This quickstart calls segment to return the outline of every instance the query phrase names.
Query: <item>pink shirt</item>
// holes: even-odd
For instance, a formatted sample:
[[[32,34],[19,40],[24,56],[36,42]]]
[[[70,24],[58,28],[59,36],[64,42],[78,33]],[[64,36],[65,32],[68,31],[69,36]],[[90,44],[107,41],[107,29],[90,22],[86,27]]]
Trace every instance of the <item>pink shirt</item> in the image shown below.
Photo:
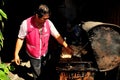
[[[18,36],[19,38],[23,38],[24,39],[26,37],[27,33],[27,20],[24,20],[20,26],[20,28]],[[52,22],[48,19],[47,21],[49,22],[50,32],[50,33],[53,37],[57,35],[59,35],[59,33],[56,29]],[[41,56],[38,57],[38,58],[39,59]],[[33,57],[30,55],[29,55],[29,56]],[[46,24],[45,23],[45,25],[46,25]],[[45,55],[44,54],[44,56],[45,56]]]

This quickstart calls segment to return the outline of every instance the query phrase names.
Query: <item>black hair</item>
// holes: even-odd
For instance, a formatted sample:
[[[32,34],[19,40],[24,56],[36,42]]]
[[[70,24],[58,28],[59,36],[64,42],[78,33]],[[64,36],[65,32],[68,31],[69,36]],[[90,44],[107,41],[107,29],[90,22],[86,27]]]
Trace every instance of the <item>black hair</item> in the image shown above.
[[[38,6],[40,7],[35,11],[35,14],[38,14],[38,17],[41,18],[42,16],[46,14],[50,14],[50,12],[48,6],[44,4],[42,4]]]

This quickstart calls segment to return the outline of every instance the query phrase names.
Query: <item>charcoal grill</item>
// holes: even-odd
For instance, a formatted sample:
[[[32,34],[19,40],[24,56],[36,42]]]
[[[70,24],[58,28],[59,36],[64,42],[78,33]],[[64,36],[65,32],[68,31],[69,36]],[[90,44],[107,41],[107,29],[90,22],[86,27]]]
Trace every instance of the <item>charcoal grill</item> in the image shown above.
[[[88,61],[89,62],[85,61],[81,61],[81,59],[77,57],[73,57],[69,58],[61,58],[59,62],[57,67],[56,68],[57,72],[58,70],[59,76],[59,80],[86,80],[89,78],[92,78],[90,79],[88,80],[94,80],[94,76],[96,71],[98,71],[96,68],[92,67],[92,62]],[[85,79],[86,77],[87,79]]]

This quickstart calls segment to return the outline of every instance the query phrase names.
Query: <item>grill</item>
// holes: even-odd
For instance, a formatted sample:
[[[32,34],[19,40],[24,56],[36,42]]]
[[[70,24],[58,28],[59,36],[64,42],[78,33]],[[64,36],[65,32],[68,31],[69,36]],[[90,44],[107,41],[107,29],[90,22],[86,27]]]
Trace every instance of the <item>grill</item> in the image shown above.
[[[92,62],[88,61],[89,62],[85,61],[81,61],[81,59],[82,58],[73,56],[70,58],[61,58],[59,62],[57,67],[56,68],[56,69],[59,74],[59,80],[94,80],[95,71],[96,73],[98,71],[97,68],[92,67]]]
[[[101,72],[107,72],[114,69],[115,68],[119,66],[120,62],[120,27],[117,25],[105,23],[97,22],[84,22],[86,23],[82,24],[82,27],[87,34],[88,42],[82,46],[78,45],[71,45],[70,47],[74,50],[74,54],[72,55],[68,55],[68,57],[67,58],[66,52],[62,51],[62,56],[59,61],[57,66],[56,69],[59,74],[59,80],[94,80],[94,79],[96,72],[100,71]],[[87,61],[83,60],[83,56],[80,55],[86,55],[90,52],[84,48],[88,45],[90,42],[89,48],[93,49],[91,50],[93,51],[89,53],[93,53],[94,59],[95,57],[97,67],[92,66],[94,65],[93,61]],[[77,38],[78,40],[80,36],[78,36]],[[66,55],[66,57],[62,57],[65,55]],[[77,39],[76,41],[78,41]],[[91,58],[90,56],[89,58]]]

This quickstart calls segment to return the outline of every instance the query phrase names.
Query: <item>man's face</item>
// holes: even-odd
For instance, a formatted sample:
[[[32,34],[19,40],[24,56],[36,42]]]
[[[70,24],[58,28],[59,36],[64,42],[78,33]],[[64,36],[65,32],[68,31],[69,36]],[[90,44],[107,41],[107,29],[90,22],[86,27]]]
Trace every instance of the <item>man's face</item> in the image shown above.
[[[48,18],[49,20],[49,14],[46,14],[42,17],[40,19],[38,15],[36,15],[37,20],[39,23],[40,24],[44,24],[44,23]]]

